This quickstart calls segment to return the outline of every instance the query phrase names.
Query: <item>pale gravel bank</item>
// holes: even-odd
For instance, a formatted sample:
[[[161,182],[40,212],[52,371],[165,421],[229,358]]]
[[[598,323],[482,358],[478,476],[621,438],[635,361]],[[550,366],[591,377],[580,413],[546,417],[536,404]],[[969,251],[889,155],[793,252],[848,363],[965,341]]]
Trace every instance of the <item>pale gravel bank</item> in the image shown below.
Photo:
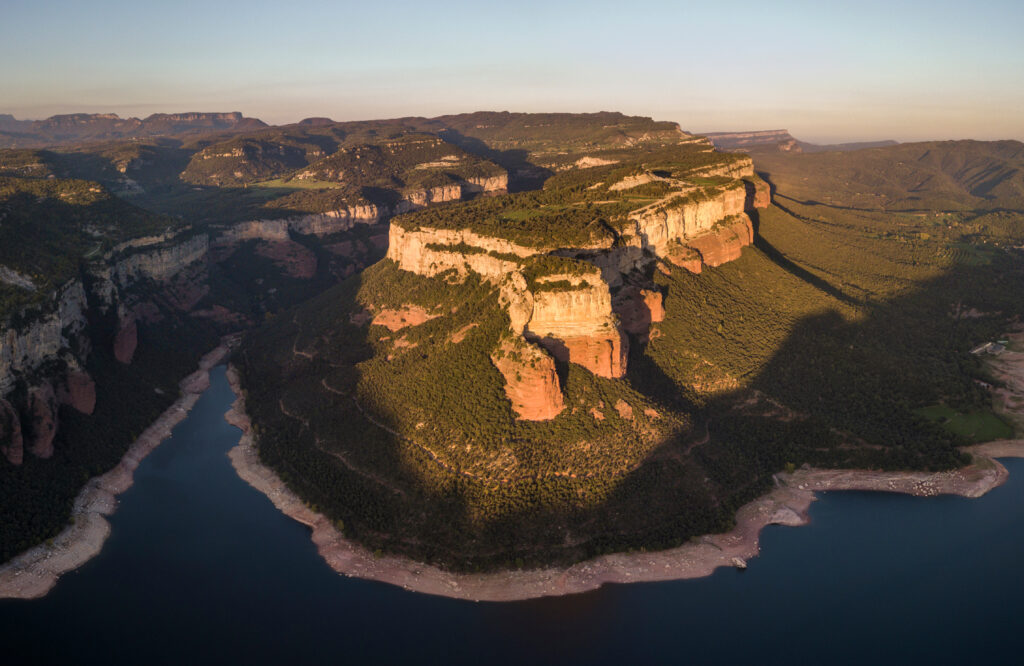
[[[52,545],[41,544],[26,551],[0,566],[0,598],[34,599],[44,596],[53,588],[61,575],[79,567],[99,553],[112,528],[105,517],[113,514],[117,507],[117,496],[132,486],[134,471],[142,460],[171,434],[172,429],[185,418],[200,396],[210,385],[209,370],[225,359],[229,350],[228,346],[221,345],[201,358],[198,370],[179,382],[182,394],[153,424],[147,428],[129,448],[117,466],[105,474],[92,478],[76,497],[72,511],[72,523],[52,540]]]
[[[1024,440],[1007,440],[968,447],[975,461],[963,469],[940,473],[802,469],[775,477],[776,488],[738,510],[735,528],[728,533],[702,536],[678,547],[664,551],[605,555],[572,566],[478,574],[457,574],[401,556],[385,555],[379,557],[343,536],[326,517],[309,509],[271,469],[261,464],[255,450],[237,373],[229,366],[228,377],[237,399],[225,418],[243,431],[239,444],[228,452],[233,465],[241,478],[268,497],[279,510],[312,529],[312,539],[327,564],[341,574],[393,584],[417,592],[476,601],[509,601],[586,592],[608,583],[649,582],[705,577],[721,566],[746,566],[746,560],[758,555],[760,530],[771,524],[794,526],[807,524],[807,511],[817,492],[835,490],[889,491],[921,496],[947,494],[976,498],[1004,483],[1009,473],[994,457],[1024,457]],[[1015,371],[1024,377],[1024,353],[1016,361]]]

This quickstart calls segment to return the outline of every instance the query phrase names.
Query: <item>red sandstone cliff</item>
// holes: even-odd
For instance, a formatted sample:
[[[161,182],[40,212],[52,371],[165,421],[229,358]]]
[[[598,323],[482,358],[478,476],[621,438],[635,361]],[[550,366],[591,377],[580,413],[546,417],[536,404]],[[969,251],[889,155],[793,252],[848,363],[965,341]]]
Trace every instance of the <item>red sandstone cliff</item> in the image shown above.
[[[564,410],[564,403],[553,359],[541,349],[520,339],[511,338],[502,341],[501,345],[491,354],[491,360],[504,377],[506,394],[519,419],[536,421],[553,419]]]

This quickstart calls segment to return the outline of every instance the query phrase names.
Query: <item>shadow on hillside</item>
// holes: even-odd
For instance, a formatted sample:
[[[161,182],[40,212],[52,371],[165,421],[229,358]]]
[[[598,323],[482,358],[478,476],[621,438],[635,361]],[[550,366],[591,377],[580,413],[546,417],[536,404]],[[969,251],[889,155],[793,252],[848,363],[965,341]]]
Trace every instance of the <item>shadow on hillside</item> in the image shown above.
[[[99,144],[84,144],[60,153],[51,153],[55,170],[58,176],[98,181],[113,192],[124,192],[126,178],[134,181],[145,191],[141,194],[132,194],[142,199],[149,191],[158,191],[177,185],[180,173],[185,169],[196,150],[182,147],[182,141],[173,139],[152,139],[143,143]],[[113,157],[119,154],[126,169],[122,173]],[[137,149],[139,153],[122,154],[119,150]]]
[[[509,175],[509,186],[507,190],[511,193],[540,189],[553,172],[548,169],[534,164],[529,161],[529,152],[525,150],[498,150],[490,147],[480,139],[466,136],[453,129],[446,129],[437,133],[441,138],[471,153],[492,161],[507,170]]]
[[[748,213],[753,221],[754,233],[754,246],[774,263],[795,277],[821,290],[837,300],[841,301],[850,305],[856,305],[860,302],[835,287],[824,279],[814,274],[788,258],[763,236],[758,231],[760,226],[759,215],[757,211]],[[783,207],[778,207],[785,211]]]
[[[704,394],[698,400],[639,345],[632,346],[628,383],[662,409],[691,416],[690,425],[657,446],[628,474],[614,479],[543,476],[505,485],[476,481],[449,470],[397,433],[402,418],[356,403],[353,389],[361,378],[359,363],[372,357],[366,329],[350,324],[363,278],[360,274],[295,311],[292,320],[252,336],[239,357],[264,458],[306,499],[345,526],[345,532],[373,548],[383,548],[464,570],[573,561],[612,551],[671,547],[695,536],[729,529],[736,509],[770,488],[772,475],[787,465],[946,469],[965,462],[955,447],[966,442],[913,413],[918,406],[941,403],[966,412],[987,406],[987,393],[974,381],[985,376],[979,360],[966,352],[977,342],[1002,334],[1007,316],[1024,315],[1024,276],[1016,259],[1003,252],[991,265],[962,264],[882,305],[864,305],[814,278],[768,240],[744,251],[744,259],[713,270],[731,290],[727,308],[665,327],[673,345],[720,365],[747,352],[742,341],[724,337],[714,328],[717,321],[750,323],[748,337],[763,327],[765,338],[778,341],[740,388]],[[799,283],[815,300],[795,323],[771,319],[772,299],[789,297],[787,288]],[[669,278],[668,289],[709,290],[710,275]],[[325,451],[307,421],[319,423],[319,437],[344,439],[344,461]],[[1000,317],[956,318],[949,316],[953,303],[963,303],[983,312],[1001,312]],[[771,293],[744,277],[753,268],[777,281]],[[457,389],[471,396],[479,391],[468,376],[431,380],[465,382]],[[483,507],[499,517],[483,521]],[[860,316],[844,318],[853,304]]]

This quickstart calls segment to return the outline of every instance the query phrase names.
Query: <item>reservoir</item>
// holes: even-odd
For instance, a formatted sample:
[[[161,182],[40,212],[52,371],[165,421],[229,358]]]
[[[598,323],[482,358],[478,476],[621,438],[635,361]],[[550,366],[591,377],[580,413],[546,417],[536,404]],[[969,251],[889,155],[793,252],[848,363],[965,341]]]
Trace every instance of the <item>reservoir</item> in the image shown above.
[[[267,498],[238,479],[226,455],[241,433],[222,419],[234,399],[222,365],[211,371],[212,385],[170,437],[142,462],[111,520],[112,533],[99,556],[63,578],[45,598],[33,601],[0,600],[0,664],[419,663],[472,664],[536,663],[854,664],[1015,662],[1024,649],[1024,459],[1004,460],[1011,473],[1009,483],[977,500],[954,497],[923,498],[877,493],[828,493],[810,507],[811,524],[797,529],[770,525],[762,534],[762,553],[745,572],[720,568],[713,576],[697,580],[608,586],[586,594],[513,603],[478,603],[421,595],[388,585],[340,576],[320,559],[305,527],[278,512]]]

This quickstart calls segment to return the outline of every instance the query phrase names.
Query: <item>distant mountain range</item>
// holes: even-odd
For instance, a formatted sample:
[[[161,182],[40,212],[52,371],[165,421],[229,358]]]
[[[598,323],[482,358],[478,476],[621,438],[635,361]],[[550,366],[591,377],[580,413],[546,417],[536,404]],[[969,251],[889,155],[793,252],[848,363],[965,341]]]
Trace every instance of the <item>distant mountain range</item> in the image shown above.
[[[134,118],[122,118],[115,114],[88,114],[82,113],[57,115],[41,120],[19,120],[9,114],[0,114],[0,148],[18,148],[41,147],[102,140],[123,139],[162,136],[176,136],[215,131],[249,131],[269,127],[259,119],[245,117],[239,112],[216,113],[196,112],[152,114],[144,119]]]
[[[762,152],[808,152],[845,151],[897,145],[898,141],[890,140],[833,144],[815,144],[798,140],[785,129],[772,130],[747,131],[739,132],[714,132],[705,134],[717,149],[725,151]]]

